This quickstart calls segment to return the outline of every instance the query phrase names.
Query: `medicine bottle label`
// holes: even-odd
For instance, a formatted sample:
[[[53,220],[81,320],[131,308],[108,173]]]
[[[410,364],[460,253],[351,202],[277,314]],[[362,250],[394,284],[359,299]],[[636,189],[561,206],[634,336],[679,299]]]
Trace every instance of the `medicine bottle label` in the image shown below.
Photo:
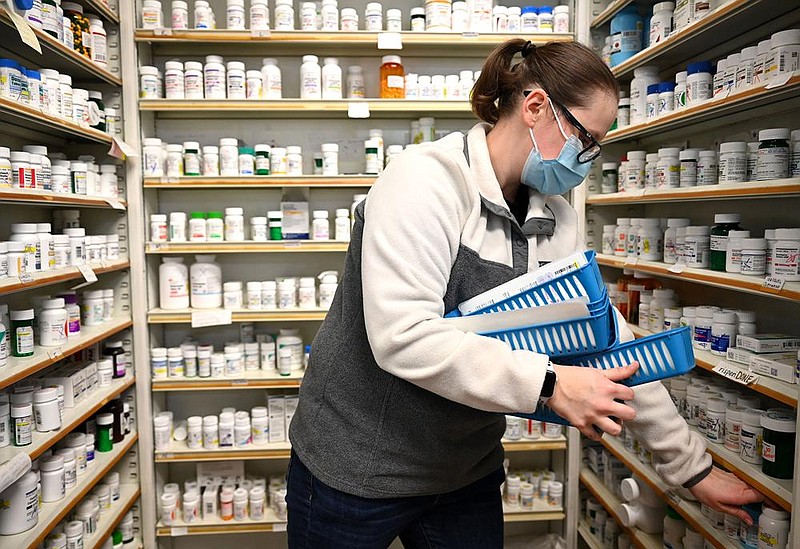
[[[711,344],[711,349],[714,351],[723,352],[727,351],[730,344],[730,336],[727,334],[723,334],[719,335],[712,335]]]
[[[17,327],[14,333],[16,340],[16,346],[18,353],[23,355],[33,353],[34,349],[34,340],[33,327],[28,326]]]
[[[695,326],[694,331],[694,341],[701,345],[708,346],[711,341],[711,328],[707,327]]]
[[[800,247],[776,247],[772,259],[774,276],[779,277],[796,275],[800,274],[800,269],[798,265],[800,261]]]
[[[774,463],[776,459],[776,446],[767,442],[762,442],[762,455],[763,459],[768,461]]]
[[[761,180],[782,179],[788,177],[788,173],[789,151],[788,147],[772,147],[768,148],[758,148],[756,180]]]
[[[15,446],[24,446],[32,443],[32,427],[33,418],[29,416],[13,418],[14,438],[14,442]]]
[[[727,236],[717,235],[710,235],[710,250],[713,251],[725,252],[727,248]]]

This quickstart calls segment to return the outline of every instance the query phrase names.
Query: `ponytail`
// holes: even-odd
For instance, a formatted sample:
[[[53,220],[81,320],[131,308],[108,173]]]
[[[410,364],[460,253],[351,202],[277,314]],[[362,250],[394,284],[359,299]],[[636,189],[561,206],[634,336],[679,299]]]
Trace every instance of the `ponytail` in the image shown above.
[[[484,122],[494,124],[501,118],[512,113],[515,107],[522,98],[522,92],[534,86],[542,87],[555,102],[568,108],[588,106],[593,94],[599,90],[615,97],[619,94],[619,85],[610,70],[592,50],[576,42],[551,42],[538,47],[523,39],[517,38],[506,41],[495,49],[484,62],[480,75],[473,88],[471,101],[473,113]],[[518,53],[523,57],[517,63],[512,62]]]

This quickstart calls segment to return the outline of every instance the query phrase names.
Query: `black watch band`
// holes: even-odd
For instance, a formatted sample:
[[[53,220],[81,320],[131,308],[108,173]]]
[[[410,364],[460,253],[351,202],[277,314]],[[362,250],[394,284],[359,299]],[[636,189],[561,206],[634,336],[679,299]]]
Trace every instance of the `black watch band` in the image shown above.
[[[553,367],[552,362],[548,361],[547,369],[541,391],[539,400],[545,405],[553,395],[557,379],[556,373]]]

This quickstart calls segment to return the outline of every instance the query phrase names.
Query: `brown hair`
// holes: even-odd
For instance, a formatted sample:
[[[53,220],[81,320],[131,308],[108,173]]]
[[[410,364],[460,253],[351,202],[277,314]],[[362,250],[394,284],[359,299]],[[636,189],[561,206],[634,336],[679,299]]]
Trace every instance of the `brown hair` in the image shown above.
[[[481,73],[473,88],[471,101],[474,114],[483,121],[494,124],[502,117],[512,112],[515,106],[523,96],[522,92],[537,84],[549,94],[554,103],[568,107],[586,107],[593,93],[603,91],[614,97],[618,97],[619,85],[611,71],[592,50],[576,42],[551,42],[537,48],[524,39],[517,38],[506,41],[495,49],[484,62]],[[511,64],[515,54],[523,54],[519,63]]]

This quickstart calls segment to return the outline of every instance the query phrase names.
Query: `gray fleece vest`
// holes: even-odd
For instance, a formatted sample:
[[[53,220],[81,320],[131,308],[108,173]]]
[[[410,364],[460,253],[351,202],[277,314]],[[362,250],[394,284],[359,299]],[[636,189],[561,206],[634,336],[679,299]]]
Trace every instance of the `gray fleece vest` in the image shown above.
[[[290,427],[290,441],[299,458],[319,480],[340,491],[367,498],[379,498],[439,494],[459,489],[487,475],[502,465],[503,449],[500,441],[505,429],[504,416],[471,408],[439,396],[382,370],[375,361],[367,336],[363,312],[361,261],[365,203],[357,207],[354,228],[341,280],[330,310],[313,343],[310,361],[301,387],[299,404]],[[514,260],[514,268],[483,259],[474,251],[461,245],[452,269],[444,301],[445,311],[451,311],[461,302],[527,272],[526,262]],[[515,255],[527,256],[527,242],[518,224],[512,223],[517,237],[512,239]],[[510,218],[507,211],[493,212]]]

